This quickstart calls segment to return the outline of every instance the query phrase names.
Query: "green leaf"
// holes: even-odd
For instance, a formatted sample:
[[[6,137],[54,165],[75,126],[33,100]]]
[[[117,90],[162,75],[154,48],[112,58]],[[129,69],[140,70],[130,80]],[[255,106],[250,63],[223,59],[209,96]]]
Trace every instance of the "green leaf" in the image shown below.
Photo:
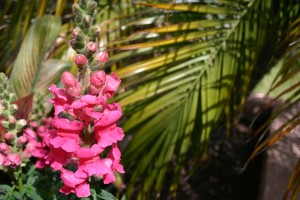
[[[59,76],[53,72],[55,71],[60,71],[53,66],[52,65],[53,71],[50,69],[45,70],[45,65],[43,65],[47,58],[50,49],[53,45],[60,31],[61,26],[61,22],[59,17],[49,16],[37,17],[34,25],[29,29],[23,42],[14,65],[13,70],[11,74],[10,80],[12,87],[18,98],[21,98],[35,91],[41,84],[45,87],[54,76]]]
[[[97,197],[103,200],[117,200],[117,198],[115,197],[110,193],[105,190],[101,189],[100,194],[97,195]]]

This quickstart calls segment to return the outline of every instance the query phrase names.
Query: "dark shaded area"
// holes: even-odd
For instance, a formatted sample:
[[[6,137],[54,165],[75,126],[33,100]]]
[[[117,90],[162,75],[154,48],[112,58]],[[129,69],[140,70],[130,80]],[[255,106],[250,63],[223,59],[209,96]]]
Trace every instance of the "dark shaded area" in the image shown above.
[[[212,132],[206,157],[196,169],[194,174],[185,180],[184,179],[189,173],[185,171],[182,175],[182,179],[177,196],[174,198],[169,197],[168,199],[215,200],[257,200],[259,196],[265,156],[263,152],[254,159],[243,169],[247,160],[253,151],[261,134],[253,135],[259,127],[271,116],[272,108],[265,107],[268,100],[259,98],[255,96],[250,96],[248,99],[244,109],[244,114],[240,117],[239,122],[235,125],[229,138],[226,137],[225,127],[220,127]]]
[[[200,199],[211,200],[254,200],[258,198],[261,176],[263,160],[263,154],[262,154],[249,163],[245,170],[242,169],[246,161],[253,149],[255,140],[248,141],[248,138],[244,138],[237,134],[232,136],[228,141],[223,134],[213,134],[212,137],[207,154],[207,159],[202,162],[196,171],[196,173],[186,181],[185,180],[181,190],[176,199],[181,199],[186,198],[196,200]]]

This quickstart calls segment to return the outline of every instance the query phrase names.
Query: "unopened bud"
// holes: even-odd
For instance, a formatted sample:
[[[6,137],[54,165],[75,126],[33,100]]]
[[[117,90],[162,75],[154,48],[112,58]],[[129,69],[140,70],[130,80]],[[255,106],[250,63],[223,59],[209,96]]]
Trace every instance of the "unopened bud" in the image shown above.
[[[27,141],[27,137],[24,135],[23,135],[19,137],[17,141],[18,143],[18,144],[22,145],[26,143]]]
[[[104,71],[100,70],[101,71],[98,71],[92,74],[92,76],[90,78],[90,84],[96,87],[100,87],[105,84],[106,79],[106,75]]]
[[[96,60],[97,60],[102,63],[106,62],[108,58],[108,53],[105,51],[101,52],[100,52],[96,54]]]
[[[13,114],[18,110],[18,106],[16,104],[12,104],[9,109],[9,112]]]
[[[79,0],[80,7],[81,6],[85,8],[87,7],[87,4],[88,0]]]
[[[10,132],[7,132],[4,134],[4,138],[7,140],[13,140],[14,138],[14,134]]]
[[[95,43],[91,42],[88,44],[88,45],[87,49],[89,53],[93,54],[94,53],[97,51],[97,45]]]
[[[94,1],[88,1],[87,3],[87,7],[86,8],[87,14],[92,15],[97,6],[97,3]]]
[[[83,55],[82,54],[78,54],[75,59],[75,64],[80,68],[84,67],[88,62],[87,58]]]
[[[100,35],[101,30],[100,26],[94,26],[90,27],[88,35],[89,37],[96,38]]]
[[[9,121],[3,121],[1,122],[3,127],[7,129],[8,129],[10,124]]]
[[[76,50],[74,45],[75,41],[74,39],[71,39],[69,42],[71,46],[74,50]]]
[[[0,143],[0,152],[3,152],[5,154],[9,153],[10,149],[10,147],[5,143]]]
[[[82,20],[84,28],[88,29],[89,28],[90,28],[91,23],[92,25],[92,19],[89,15],[85,15],[84,17],[83,15],[83,20]]]
[[[75,14],[76,15],[78,16],[82,16],[84,12],[82,9],[79,4],[73,4],[73,6],[72,7]]]
[[[76,37],[76,41],[83,41],[85,39],[85,35],[83,31],[78,27],[76,27],[76,29],[75,27],[72,33],[72,34],[74,37],[75,39]]]
[[[77,86],[78,82],[73,75],[69,72],[65,71],[66,72],[63,72],[61,80],[63,84],[65,84],[67,86],[72,87]]]

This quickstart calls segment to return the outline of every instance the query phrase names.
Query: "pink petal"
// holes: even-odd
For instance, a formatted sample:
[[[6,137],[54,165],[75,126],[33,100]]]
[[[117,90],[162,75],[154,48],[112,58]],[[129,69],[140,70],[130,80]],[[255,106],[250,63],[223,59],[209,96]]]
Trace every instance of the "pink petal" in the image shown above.
[[[61,176],[60,176],[64,184],[70,187],[75,188],[77,184],[78,185],[85,182],[87,180],[84,178],[82,179],[75,177],[73,172],[68,170],[62,169],[61,172]]]
[[[101,153],[104,149],[99,147],[99,146],[95,144],[90,148],[81,148],[79,149],[75,152],[75,156],[79,158],[88,158],[93,157]]]
[[[115,179],[116,181],[115,176],[113,172],[110,172],[110,173],[103,175],[103,180],[104,184],[108,184],[115,181]]]
[[[77,196],[77,197],[81,198],[90,196],[91,192],[90,194],[90,185],[88,183],[84,183],[79,186],[75,188],[75,193]]]
[[[80,147],[77,140],[72,139],[68,138],[69,139],[65,140],[65,143],[60,147],[67,152],[75,152],[79,147],[80,149]]]

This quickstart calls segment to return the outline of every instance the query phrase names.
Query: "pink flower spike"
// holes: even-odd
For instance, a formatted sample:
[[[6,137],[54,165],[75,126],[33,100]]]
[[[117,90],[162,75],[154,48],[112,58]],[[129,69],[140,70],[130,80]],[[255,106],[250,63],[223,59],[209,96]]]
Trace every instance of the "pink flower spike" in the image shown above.
[[[75,64],[80,68],[84,67],[88,62],[87,58],[83,55],[82,54],[78,54],[75,58]]]
[[[96,54],[96,60],[97,60],[101,63],[103,63],[107,61],[109,56],[108,57],[108,53],[105,51],[103,51]]]

